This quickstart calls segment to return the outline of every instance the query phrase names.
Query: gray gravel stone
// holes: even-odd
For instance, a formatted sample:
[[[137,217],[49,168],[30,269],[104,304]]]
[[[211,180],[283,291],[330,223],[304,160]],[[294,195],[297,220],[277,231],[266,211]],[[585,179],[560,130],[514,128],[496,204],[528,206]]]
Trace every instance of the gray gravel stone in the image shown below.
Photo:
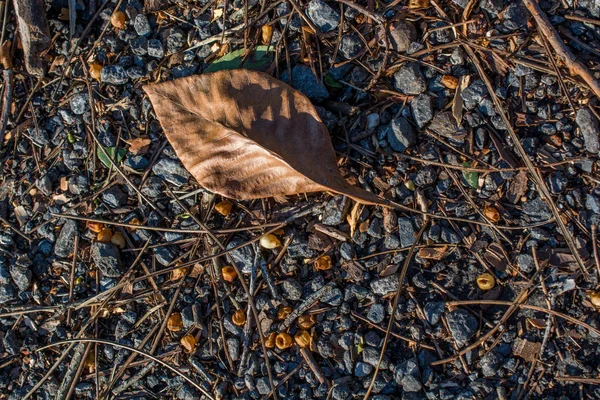
[[[127,83],[128,79],[127,73],[123,67],[119,65],[109,65],[102,68],[101,73],[101,81],[104,83],[116,85],[122,85]]]
[[[383,305],[378,303],[376,303],[371,305],[367,314],[367,318],[374,323],[377,324],[381,323],[384,319],[385,315],[385,310]]]
[[[387,130],[387,138],[388,142],[394,151],[400,152],[404,152],[407,148],[416,143],[416,137],[412,128],[408,121],[402,117],[398,117],[393,120],[390,124],[390,129]]]
[[[519,254],[517,257],[517,263],[522,272],[527,273],[528,273],[532,272],[535,268],[535,264],[534,260],[532,256],[528,254]]]
[[[354,369],[354,376],[358,378],[363,378],[367,376],[372,372],[373,368],[373,366],[369,364],[360,361],[356,363],[356,365]]]
[[[71,109],[74,114],[80,115],[85,113],[89,108],[89,97],[87,93],[79,93],[70,98],[69,102]]]
[[[317,28],[323,32],[329,32],[336,28],[339,24],[340,19],[340,15],[338,11],[330,6],[322,0],[311,0],[306,11],[308,18],[314,23]]]
[[[397,384],[401,386],[405,392],[417,392],[422,389],[422,385],[419,376],[419,370],[418,365],[415,360],[410,359],[410,360],[405,361],[396,366],[395,370],[395,374],[394,378]]]
[[[10,272],[12,279],[16,286],[20,291],[26,291],[29,287],[31,283],[32,275],[32,271],[30,270],[31,262],[27,256],[23,256],[16,259],[12,259],[10,267]]]
[[[67,220],[62,227],[59,235],[56,241],[54,250],[57,257],[65,258],[72,254],[74,249],[74,244],[75,236],[77,233],[77,226],[74,220]]]
[[[312,70],[308,65],[298,64],[292,70],[291,86],[300,91],[310,99],[317,102],[323,101],[329,97],[328,89],[318,81]],[[285,72],[281,74],[281,80],[290,84],[290,77],[286,70]]]
[[[117,247],[111,243],[93,242],[91,250],[91,255],[93,260],[97,267],[101,270],[105,277],[114,278],[122,276],[123,272],[121,265],[120,255]]]
[[[245,246],[241,248],[230,252],[229,253],[230,258],[240,271],[245,274],[249,274],[251,272],[255,256],[252,246]],[[242,238],[234,238],[227,244],[226,249],[228,250],[237,246],[245,242]]]
[[[148,56],[160,59],[164,57],[164,49],[163,45],[161,41],[157,39],[149,39],[151,40],[148,40],[147,48]]]
[[[552,217],[552,213],[550,209],[546,203],[539,197],[536,198],[528,201],[523,204],[522,209],[525,214],[530,217],[533,222],[537,222],[547,220]]]
[[[444,111],[436,114],[429,126],[429,129],[441,136],[454,139],[462,139],[465,135],[464,131],[460,130],[455,119],[452,115],[450,111]]]
[[[412,42],[416,41],[417,37],[417,33],[415,27],[413,23],[408,21],[401,21],[392,27],[389,33],[389,43],[393,50],[399,52],[403,52],[407,51],[410,46]]]
[[[112,186],[107,190],[102,193],[102,201],[104,202],[112,208],[117,208],[122,206],[126,204],[128,197],[126,193],[124,193],[122,189],[117,186]]]
[[[79,195],[87,192],[89,188],[89,181],[87,176],[78,174],[79,175],[74,175],[69,178],[68,182],[68,186],[69,192],[75,195]]]
[[[341,55],[347,59],[351,59],[355,57],[360,53],[364,46],[364,44],[358,36],[354,34],[349,35],[344,35],[340,41],[339,46],[339,50],[338,50]]]
[[[47,173],[41,177],[36,180],[35,184],[38,189],[46,196],[50,196],[52,193],[52,182]]]
[[[415,239],[416,232],[415,228],[411,219],[404,217],[400,217],[398,220],[398,231],[400,242],[401,247],[409,247],[415,242],[416,238]]]
[[[423,309],[427,322],[432,326],[437,324],[440,320],[442,315],[445,310],[445,302],[429,302],[424,305]]]
[[[136,33],[141,36],[147,36],[151,34],[152,30],[147,17],[143,14],[138,14],[135,18],[133,23]]]
[[[391,275],[389,276],[372,280],[370,283],[370,288],[376,295],[383,296],[397,291],[398,287],[398,275]]]
[[[478,326],[477,320],[472,315],[466,311],[461,309],[456,310],[446,314],[447,321],[450,332],[457,343],[460,346],[466,345],[468,341],[475,333]]]
[[[394,75],[394,85],[397,90],[404,94],[411,95],[417,95],[423,93],[427,87],[427,83],[421,71],[418,63],[414,62],[409,62],[402,66]]]
[[[418,127],[421,128],[425,126],[428,122],[432,120],[433,116],[433,106],[431,96],[425,94],[421,94],[414,98],[411,103],[411,108],[413,116]]]
[[[174,259],[174,255],[172,253],[167,247],[162,246],[154,249],[154,254],[156,259],[160,264],[164,266],[168,266]]]
[[[154,165],[152,169],[154,174],[158,176],[164,180],[173,184],[179,187],[187,183],[189,179],[190,174],[183,166],[179,160],[175,160],[166,158],[163,158]]]
[[[299,300],[302,296],[302,286],[297,280],[293,279],[286,279],[282,284],[282,291],[285,298],[291,300]]]
[[[576,121],[584,140],[585,147],[587,151],[595,154],[600,152],[600,128],[598,120],[588,108],[582,108],[577,111],[576,117]]]

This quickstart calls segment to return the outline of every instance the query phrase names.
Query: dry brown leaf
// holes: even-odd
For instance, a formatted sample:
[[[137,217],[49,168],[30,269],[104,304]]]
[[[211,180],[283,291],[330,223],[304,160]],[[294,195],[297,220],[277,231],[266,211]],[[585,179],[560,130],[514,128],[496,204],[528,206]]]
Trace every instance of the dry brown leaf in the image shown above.
[[[346,195],[361,203],[384,205],[388,202],[374,194],[348,184],[339,174],[335,154],[328,132],[308,98],[286,84],[264,73],[239,69],[192,76],[144,87],[167,137],[183,164],[202,186],[223,196],[243,200],[321,191],[329,191]]]
[[[0,64],[2,64],[3,68],[7,70],[13,68],[11,49],[12,42],[10,40],[6,40],[0,47]]]
[[[440,261],[444,258],[448,249],[448,246],[444,246],[440,247],[426,247],[419,249],[418,256],[423,259],[428,259]]]
[[[349,223],[350,227],[350,237],[353,237],[359,219],[363,209],[362,205],[359,203],[355,203],[355,204],[351,211],[349,215],[346,216],[347,222]]]
[[[528,188],[528,179],[527,172],[522,170],[518,172],[516,176],[513,178],[506,196],[509,201],[514,204],[518,203],[525,194]]]
[[[136,138],[129,140],[124,140],[129,146],[129,152],[130,152],[135,155],[142,154],[143,154],[147,151],[149,144],[150,146],[151,140],[147,138],[138,137],[140,138]]]

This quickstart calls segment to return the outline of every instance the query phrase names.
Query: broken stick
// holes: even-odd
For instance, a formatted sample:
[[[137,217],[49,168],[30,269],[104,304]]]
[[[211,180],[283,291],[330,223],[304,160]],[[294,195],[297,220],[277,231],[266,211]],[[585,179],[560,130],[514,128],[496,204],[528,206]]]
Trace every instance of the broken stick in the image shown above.
[[[19,33],[24,53],[25,67],[30,74],[41,77],[45,75],[45,70],[42,60],[41,53],[49,47],[51,40],[46,13],[46,9],[44,0],[13,0],[18,26]]]
[[[522,0],[522,1],[534,18],[538,27],[540,34],[544,36],[554,49],[556,53],[568,69],[571,76],[578,76],[584,80],[589,86],[592,91],[600,98],[600,82],[594,76],[586,66],[581,63],[564,43],[558,33],[539,6],[537,0]]]

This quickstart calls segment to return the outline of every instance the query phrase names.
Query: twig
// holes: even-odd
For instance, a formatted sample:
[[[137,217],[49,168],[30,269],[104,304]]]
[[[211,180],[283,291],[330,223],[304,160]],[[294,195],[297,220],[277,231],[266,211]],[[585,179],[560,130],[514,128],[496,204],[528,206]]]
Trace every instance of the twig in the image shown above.
[[[554,49],[558,57],[562,60],[572,76],[579,76],[586,82],[597,97],[600,97],[600,83],[593,75],[586,66],[581,63],[564,43],[560,36],[539,6],[536,0],[521,0],[530,12],[535,20],[540,32],[548,41]]]
[[[12,70],[3,70],[4,82],[5,83],[2,98],[3,99],[2,112],[0,126],[0,149],[2,148],[7,125],[10,113],[12,98],[13,74]]]
[[[324,375],[309,350],[305,348],[300,348],[300,353],[315,376],[321,385],[325,383],[330,388],[331,384]]]
[[[382,361],[383,360],[391,332],[394,320],[394,315],[398,306],[400,295],[402,291],[402,285],[409,266],[413,256],[414,251],[424,232],[428,224],[428,220],[425,219],[421,228],[405,260],[398,279],[398,288],[396,292],[391,310],[391,314],[388,321],[388,324],[381,351],[374,373],[367,391],[363,399],[368,400],[373,389]]]
[[[109,345],[127,350],[141,355],[154,361],[168,369],[172,372],[179,376],[201,392],[210,399],[214,400],[214,397],[201,386],[196,383],[180,371],[163,361],[159,358],[143,351],[123,344],[102,339],[84,338],[79,338],[75,339],[69,339],[49,344],[38,349],[35,351],[42,351],[49,348],[63,344],[80,343],[96,343]]]

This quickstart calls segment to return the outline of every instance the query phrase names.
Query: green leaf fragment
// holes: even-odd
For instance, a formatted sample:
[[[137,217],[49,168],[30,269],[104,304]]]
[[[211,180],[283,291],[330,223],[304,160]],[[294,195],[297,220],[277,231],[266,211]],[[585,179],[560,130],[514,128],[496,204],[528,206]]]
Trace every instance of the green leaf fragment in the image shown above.
[[[209,65],[204,72],[213,72],[223,70],[230,70],[240,68],[252,70],[265,71],[273,60],[273,51],[272,46],[256,46],[248,56],[244,60],[245,50],[241,49],[226,54]]]
[[[325,84],[329,87],[338,89],[343,88],[343,85],[334,78],[329,74],[327,74],[324,79]]]
[[[475,172],[467,171],[462,171],[463,177],[469,186],[476,190],[478,187],[479,173]],[[469,167],[471,163],[463,163],[463,166]]]
[[[123,160],[126,154],[127,154],[127,150],[122,148],[110,147],[105,147],[104,149],[106,153],[110,158],[112,160],[116,163],[118,163]],[[98,146],[96,150],[98,159],[108,168],[110,168],[111,164],[110,160],[106,157],[103,151]]]

